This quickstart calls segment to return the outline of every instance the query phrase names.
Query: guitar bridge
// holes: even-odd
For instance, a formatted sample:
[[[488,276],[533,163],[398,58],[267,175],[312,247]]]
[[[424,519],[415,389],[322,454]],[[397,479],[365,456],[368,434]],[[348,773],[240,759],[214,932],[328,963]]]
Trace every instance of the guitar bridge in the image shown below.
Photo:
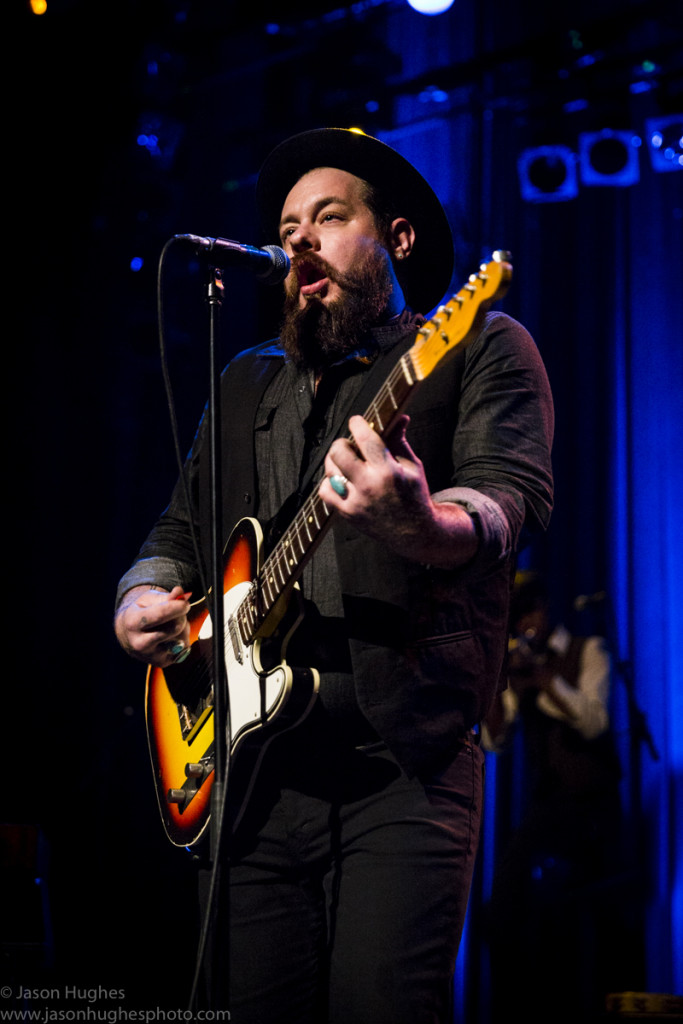
[[[234,656],[239,665],[243,664],[243,660],[242,645],[234,617],[230,616],[228,623],[228,634],[230,638]]]

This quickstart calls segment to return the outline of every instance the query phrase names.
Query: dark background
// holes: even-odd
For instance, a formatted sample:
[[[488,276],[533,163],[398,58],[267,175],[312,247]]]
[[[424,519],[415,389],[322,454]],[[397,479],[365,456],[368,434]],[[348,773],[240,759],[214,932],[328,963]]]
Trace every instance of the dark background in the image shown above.
[[[531,330],[543,355],[555,394],[557,506],[550,531],[524,557],[549,575],[556,607],[569,611],[575,595],[606,590],[615,619],[603,620],[622,670],[615,675],[612,712],[624,769],[623,794],[638,890],[638,947],[632,989],[680,992],[681,904],[681,731],[680,436],[683,173],[653,165],[649,123],[681,112],[681,5],[598,0],[538,11],[536,3],[455,4],[446,14],[424,18],[400,2],[250,4],[184,0],[120,2],[107,8],[80,0],[49,0],[46,15],[21,7],[17,32],[7,33],[6,214],[12,229],[6,256],[6,323],[8,435],[5,542],[10,554],[9,650],[19,652],[4,689],[6,770],[3,810],[6,975],[15,983],[39,979],[125,988],[128,1006],[184,1005],[194,956],[193,866],[186,853],[170,848],[158,820],[144,730],[144,669],[127,660],[114,643],[111,625],[114,589],[168,495],[176,474],[159,362],[156,276],[161,247],[175,233],[209,234],[264,245],[252,203],[255,172],[273,145],[297,131],[320,126],[358,126],[397,147],[424,172],[445,202],[457,239],[454,291],[495,247],[513,251],[516,279],[503,307]],[[207,316],[199,267],[175,255],[168,270],[165,315],[182,442],[188,448],[207,393]],[[516,160],[529,147],[560,145],[578,155],[581,135],[605,128],[636,135],[635,178],[628,184],[608,156],[607,176],[596,186],[577,162],[577,193],[565,201],[542,191],[537,202],[524,198]],[[222,334],[223,358],[276,332],[278,297],[237,272],[227,275]],[[484,954],[474,912],[461,957],[461,1019],[486,1020]],[[484,844],[473,908],[485,897],[497,840],[493,825]],[[488,814],[510,823],[511,807],[497,802],[492,768]],[[639,736],[630,690],[654,740],[654,752]]]

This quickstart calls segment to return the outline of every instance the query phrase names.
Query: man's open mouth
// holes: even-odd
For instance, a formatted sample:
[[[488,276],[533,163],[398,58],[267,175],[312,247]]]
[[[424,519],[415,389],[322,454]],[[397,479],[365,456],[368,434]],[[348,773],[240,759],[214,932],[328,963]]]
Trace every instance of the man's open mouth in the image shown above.
[[[308,295],[316,293],[324,288],[329,281],[327,270],[315,261],[303,260],[295,266],[300,292],[304,295]]]

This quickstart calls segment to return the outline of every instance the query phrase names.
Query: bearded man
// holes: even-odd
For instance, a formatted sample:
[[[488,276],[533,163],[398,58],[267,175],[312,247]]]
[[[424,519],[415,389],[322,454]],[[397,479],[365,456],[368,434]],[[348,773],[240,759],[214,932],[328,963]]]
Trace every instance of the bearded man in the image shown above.
[[[225,531],[245,515],[257,518],[271,539],[280,534],[282,511],[297,505],[307,472],[333,523],[299,574],[304,617],[287,646],[287,663],[315,668],[316,690],[309,714],[267,746],[245,813],[230,839],[221,935],[211,965],[212,974],[229,978],[229,1007],[233,1024],[415,1024],[450,1021],[453,971],[471,882],[482,808],[483,762],[476,731],[499,688],[506,646],[509,593],[522,528],[545,528],[551,509],[552,399],[536,345],[522,326],[501,313],[490,313],[478,338],[423,381],[388,438],[382,438],[360,414],[449,286],[453,261],[452,237],[442,206],[424,178],[394,150],[367,136],[339,129],[320,129],[290,138],[274,150],[261,170],[256,194],[262,217],[291,259],[280,339],[239,354],[222,375]],[[188,593],[199,586],[187,519],[194,518],[204,547],[210,534],[204,426],[186,465],[194,506],[189,514],[179,487],[119,587],[116,635],[129,654],[164,669],[190,642]]]

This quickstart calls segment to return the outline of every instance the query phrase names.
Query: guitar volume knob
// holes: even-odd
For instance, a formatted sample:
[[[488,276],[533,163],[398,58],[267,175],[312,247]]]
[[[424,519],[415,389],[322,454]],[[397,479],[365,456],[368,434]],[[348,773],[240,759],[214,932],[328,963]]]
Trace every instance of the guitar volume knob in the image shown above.
[[[189,763],[185,765],[185,773],[187,778],[202,779],[206,776],[207,772],[205,766],[200,763]]]
[[[170,804],[176,804],[181,808],[183,807],[186,801],[187,795],[186,791],[182,789],[169,789],[167,795],[167,799]]]

